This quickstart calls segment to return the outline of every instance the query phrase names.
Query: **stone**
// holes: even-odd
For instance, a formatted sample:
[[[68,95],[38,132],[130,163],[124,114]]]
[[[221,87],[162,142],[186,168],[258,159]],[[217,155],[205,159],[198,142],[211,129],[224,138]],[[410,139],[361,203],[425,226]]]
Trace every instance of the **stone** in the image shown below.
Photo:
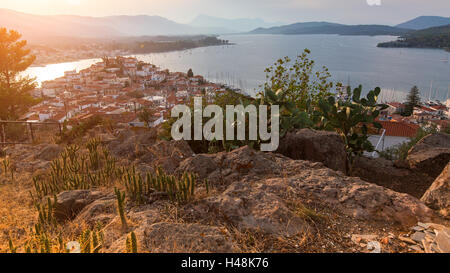
[[[439,231],[436,236],[436,238],[435,240],[438,248],[441,252],[442,253],[450,253],[450,238],[448,235],[441,231]]]
[[[215,197],[214,207],[222,208],[226,211],[232,208],[238,208],[240,202],[251,199],[250,203],[255,202],[254,198],[266,197],[278,204],[285,204],[286,192],[292,192],[297,199],[302,199],[301,194],[310,194],[319,199],[321,203],[338,209],[344,214],[362,220],[380,221],[391,222],[407,227],[414,225],[419,221],[430,221],[435,218],[435,213],[421,202],[415,198],[406,194],[402,194],[355,178],[346,177],[342,173],[331,170],[319,163],[304,161],[295,161],[281,155],[273,154],[268,154],[253,150],[248,147],[243,147],[228,153],[221,153],[211,156],[204,156],[208,161],[213,160],[219,169],[204,172],[197,167],[204,165],[195,163],[195,157],[188,158],[179,165],[184,167],[177,169],[178,173],[185,171],[200,173],[209,180],[210,185],[217,185],[230,187],[220,195]],[[263,187],[271,191],[266,194],[260,193]],[[285,205],[278,208],[285,208]],[[237,214],[230,211],[231,214]]]
[[[229,152],[224,152],[211,155],[202,154],[187,158],[181,163],[175,173],[180,174],[184,172],[192,172],[198,174],[200,179],[207,179],[211,185],[228,184],[247,178],[256,181],[269,176],[280,176],[282,171],[280,164],[276,162],[282,160],[287,160],[288,158],[277,155],[262,152],[254,150],[247,146]]]
[[[426,192],[421,199],[421,200],[431,208],[436,210],[445,217],[450,217],[450,162],[449,162],[438,178],[434,182],[431,186]]]
[[[217,227],[206,226],[198,224],[193,224],[171,223],[161,222],[142,227],[135,231],[138,242],[139,252],[162,253],[224,253],[239,252],[239,250],[234,244],[228,231]],[[124,251],[126,236],[123,236],[115,242],[105,251],[112,253],[119,253]]]
[[[426,240],[422,240],[422,243],[425,253],[432,253],[433,251],[431,249],[431,244],[430,242]]]
[[[412,230],[417,231],[424,231],[424,228],[419,226],[416,226],[412,228]]]
[[[50,144],[45,146],[44,146],[39,153],[39,154],[36,155],[35,158],[40,160],[51,161],[58,157],[59,155],[63,150],[59,145],[54,144]]]
[[[379,242],[375,241],[370,241],[372,242],[368,242],[367,247],[368,250],[372,252],[369,253],[373,253],[376,254],[381,253],[381,246]]]
[[[418,252],[422,252],[422,248],[420,246],[416,245],[411,245],[413,246],[409,246],[410,249],[415,251]]]
[[[362,240],[366,241],[367,242],[376,240],[378,237],[378,235],[363,235],[356,234],[352,235],[352,241],[354,241],[358,243]]]
[[[424,224],[426,223],[419,222],[417,225],[425,229],[427,229],[431,226],[428,224]]]
[[[415,241],[416,242],[420,243],[421,242],[425,239],[425,233],[421,232],[415,232],[415,233],[411,235],[411,239]]]
[[[406,193],[420,199],[434,181],[434,179],[428,175],[416,172],[406,168],[399,168],[395,166],[393,162],[382,158],[377,158],[359,157],[355,159],[355,163],[352,172],[352,176],[356,176],[361,178],[366,181],[388,188],[397,192]]]
[[[417,143],[408,153],[407,159],[410,168],[419,172],[427,174],[431,177],[434,178],[438,177],[449,162],[450,160],[450,135],[443,133],[438,133],[427,136]]]
[[[57,195],[57,202],[54,211],[54,215],[57,220],[61,222],[74,219],[83,208],[95,201],[106,196],[106,194],[100,191],[78,190],[74,191],[69,191],[63,192]]]
[[[285,137],[280,140],[280,146],[276,152],[295,160],[305,160],[322,163],[326,166],[334,170],[339,171],[346,172],[346,155],[345,146],[339,135],[333,132],[321,131],[317,131],[309,129],[303,129],[287,133]]]
[[[399,236],[398,239],[404,242],[411,244],[415,244],[417,243],[413,240],[412,240],[409,238],[403,236]]]
[[[110,196],[103,198],[99,199],[88,205],[84,208],[80,212],[75,219],[76,222],[83,222],[93,227],[100,223],[103,227],[112,220],[117,214],[117,201],[115,196]]]
[[[166,172],[173,173],[179,167],[180,163],[194,155],[194,153],[186,141],[182,140],[183,141],[163,141],[159,142],[152,146],[148,147],[148,149],[144,155],[151,158],[151,160],[146,159],[145,163],[148,163],[155,167],[161,166]]]
[[[199,179],[206,179],[210,173],[214,172],[218,167],[215,161],[215,155],[210,155],[201,154],[193,156],[193,157],[183,161],[180,165],[177,170],[178,173],[181,174],[185,172],[195,172],[198,176]]]

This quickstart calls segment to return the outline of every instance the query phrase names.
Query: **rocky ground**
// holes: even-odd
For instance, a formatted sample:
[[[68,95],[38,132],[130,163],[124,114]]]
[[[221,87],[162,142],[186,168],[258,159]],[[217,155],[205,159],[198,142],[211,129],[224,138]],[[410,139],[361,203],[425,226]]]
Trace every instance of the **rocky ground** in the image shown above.
[[[136,235],[140,252],[388,252],[449,252],[450,237],[448,216],[449,192],[448,136],[433,136],[423,141],[411,152],[410,165],[404,164],[401,169],[391,162],[388,168],[375,170],[376,180],[369,163],[360,164],[357,171],[362,178],[345,176],[342,161],[343,145],[334,134],[305,130],[292,133],[276,153],[264,153],[245,147],[229,152],[213,154],[195,154],[185,141],[156,141],[156,132],[120,130],[112,134],[100,131],[90,132],[100,139],[122,166],[135,165],[138,172],[153,172],[159,165],[169,173],[177,175],[187,172],[198,174],[194,199],[184,205],[171,202],[164,192],[152,191],[146,198],[145,204],[138,205],[128,199],[125,209],[128,225],[127,231],[123,229],[117,209],[117,200],[111,187],[100,187],[59,193],[54,214],[66,238],[75,238],[83,230],[101,225],[104,238],[102,250],[106,252],[124,252],[127,235],[133,230]],[[14,180],[3,175],[0,184],[0,252],[8,251],[8,238],[14,238],[18,245],[26,240],[30,228],[36,221],[37,216],[28,193],[32,188],[32,176],[47,171],[51,162],[64,149],[56,145],[8,147],[5,151],[17,171]],[[423,189],[411,191],[418,186],[405,185],[408,181],[422,185]],[[422,157],[413,157],[419,150]],[[405,175],[412,179],[404,180]],[[428,157],[422,155],[427,151]]]

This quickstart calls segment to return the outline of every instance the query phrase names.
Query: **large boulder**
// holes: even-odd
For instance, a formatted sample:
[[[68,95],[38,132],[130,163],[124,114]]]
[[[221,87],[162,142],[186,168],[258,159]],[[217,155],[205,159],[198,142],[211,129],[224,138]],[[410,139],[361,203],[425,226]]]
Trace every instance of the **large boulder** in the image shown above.
[[[97,200],[106,196],[104,192],[99,191],[79,190],[72,191],[63,192],[57,195],[57,201],[54,210],[54,215],[57,220],[61,222],[74,219],[85,207]]]
[[[104,226],[108,223],[118,215],[117,210],[117,200],[114,194],[106,197],[98,199],[85,207],[79,212],[75,219],[76,223],[85,223],[93,227],[99,223]]]
[[[290,207],[290,202],[286,200],[285,194],[289,193],[290,187],[280,181],[268,180],[263,183],[259,183],[255,181],[251,183],[243,182],[236,182],[229,186],[227,190],[218,196],[212,197],[207,200],[207,208],[202,214],[207,215],[212,213],[217,217],[222,217],[226,219],[241,231],[250,230],[262,231],[266,234],[294,236],[304,232],[308,227],[307,222]]]
[[[278,155],[256,151],[246,146],[245,146],[230,152],[224,152],[211,155],[196,155],[185,160],[180,164],[176,172],[180,174],[184,172],[190,172],[198,174],[200,179],[208,179],[209,182],[215,184],[229,184],[235,181],[248,177],[256,180],[263,177],[273,175],[279,175],[281,172],[280,166],[274,164],[274,159]]]
[[[123,129],[115,131],[115,139],[110,139],[112,140],[106,142],[111,152],[114,156],[119,157],[125,158],[134,159],[141,156],[146,153],[146,148],[156,143],[157,133],[155,129],[133,131],[129,129]]]
[[[224,253],[239,252],[239,250],[232,241],[230,235],[227,230],[218,227],[195,224],[161,222],[143,226],[134,231],[137,238],[138,251],[142,253]],[[105,251],[111,253],[121,253],[125,252],[126,240],[126,236],[122,236],[111,244],[111,246]]]
[[[305,170],[294,176],[288,179],[288,183],[297,191],[302,191],[312,193],[323,203],[334,207],[343,213],[357,219],[368,221],[377,221],[388,223],[397,224],[404,227],[408,227],[420,221],[430,221],[434,219],[435,215],[431,209],[417,199],[407,194],[398,193],[383,187],[363,181],[358,178],[345,177],[328,169],[322,169],[320,170]]]
[[[291,132],[289,132],[284,138],[280,140],[280,145],[277,152],[292,159],[299,160],[306,160],[316,162],[321,162],[326,166],[334,170],[345,172],[346,170],[346,155],[345,146],[339,135],[333,132],[321,131],[317,131],[309,129],[304,129]]]
[[[381,158],[376,158],[358,157],[355,161],[352,171],[352,176],[356,176],[361,178],[366,181],[388,188],[401,193],[407,193],[417,198],[421,198],[425,192],[430,186],[433,183],[434,179],[426,174],[421,173],[405,168],[400,168],[396,166],[396,164],[391,161]]]
[[[63,150],[59,145],[53,144],[48,144],[50,145],[43,146],[40,151],[39,154],[37,154],[35,158],[40,160],[51,161],[58,157],[59,155]]]
[[[421,200],[431,208],[437,210],[446,217],[450,217],[450,162],[440,175],[426,192]]]
[[[439,133],[430,135],[424,138],[420,141],[410,150],[408,154],[407,161],[412,169],[427,174],[433,178],[437,178],[441,173],[442,171],[450,161],[450,134]]]
[[[192,157],[194,153],[187,142],[183,140],[179,141],[163,141],[159,142],[152,146],[148,148],[145,154],[139,160],[140,163],[144,163],[149,164],[154,167],[160,166],[168,172],[172,173],[177,169],[181,162],[188,158]]]
[[[412,225],[420,221],[429,221],[435,218],[434,212],[416,198],[409,195],[395,192],[389,189],[366,182],[358,178],[346,177],[341,173],[326,168],[323,164],[306,161],[295,161],[281,155],[264,153],[243,147],[229,153],[216,154],[213,160],[217,164],[218,169],[201,173],[213,184],[217,181],[224,181],[218,184],[227,186],[225,191],[219,195],[209,198],[204,205],[193,209],[200,219],[206,215],[218,215],[232,222],[234,226],[244,229],[254,227],[269,233],[277,233],[282,229],[284,221],[289,218],[290,224],[288,233],[294,233],[302,230],[305,226],[303,221],[296,216],[289,205],[303,199],[305,195],[311,195],[318,199],[320,203],[331,207],[335,210],[359,220],[395,223],[404,226]],[[194,162],[194,158],[189,158],[179,166],[185,171],[196,171],[196,166],[205,166]],[[207,156],[207,161],[211,161],[211,157]]]

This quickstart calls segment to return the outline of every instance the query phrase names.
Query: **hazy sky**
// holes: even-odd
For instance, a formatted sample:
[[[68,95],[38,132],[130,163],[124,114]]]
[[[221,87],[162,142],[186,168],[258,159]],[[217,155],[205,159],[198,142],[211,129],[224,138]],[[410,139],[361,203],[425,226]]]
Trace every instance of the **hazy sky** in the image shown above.
[[[199,14],[204,14],[229,18],[260,18],[270,21],[280,21],[285,23],[308,21],[331,21],[343,23],[367,23],[396,24],[420,15],[437,15],[450,17],[450,0],[1,0],[0,8],[7,8],[29,13],[44,14],[69,14],[99,16],[126,14],[131,15],[143,14],[150,15],[159,15],[181,23],[187,23]]]

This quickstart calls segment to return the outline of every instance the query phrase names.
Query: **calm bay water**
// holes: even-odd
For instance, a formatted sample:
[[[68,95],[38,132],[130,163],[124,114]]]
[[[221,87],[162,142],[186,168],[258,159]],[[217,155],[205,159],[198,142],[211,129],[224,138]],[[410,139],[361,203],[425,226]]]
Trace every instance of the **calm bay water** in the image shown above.
[[[401,98],[414,85],[418,86],[424,98],[430,97],[442,100],[446,100],[450,81],[450,64],[448,60],[450,54],[442,50],[426,49],[400,49],[376,48],[377,43],[396,39],[391,36],[378,36],[374,37],[362,36],[310,35],[226,35],[219,38],[228,40],[235,45],[200,48],[177,52],[136,55],[138,59],[175,71],[186,71],[191,67],[195,74],[203,75],[209,80],[228,84],[246,90],[250,95],[260,91],[258,87],[265,81],[264,69],[283,56],[294,57],[302,52],[305,47],[312,51],[311,58],[315,60],[318,68],[325,65],[329,68],[334,80],[354,86],[361,84],[366,91],[380,85],[386,91],[383,98],[387,100]],[[34,67],[29,69],[28,74],[38,77],[39,82],[62,76],[64,71],[75,69],[79,70],[88,67],[97,60],[85,60],[78,62],[51,65],[44,67]],[[391,92],[386,90],[396,90]]]

